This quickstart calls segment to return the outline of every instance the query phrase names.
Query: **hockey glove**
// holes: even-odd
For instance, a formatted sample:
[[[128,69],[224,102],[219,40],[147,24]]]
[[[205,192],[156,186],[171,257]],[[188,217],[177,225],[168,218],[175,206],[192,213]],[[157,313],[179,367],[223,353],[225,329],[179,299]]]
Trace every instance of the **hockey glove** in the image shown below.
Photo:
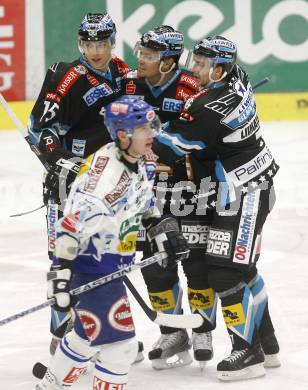
[[[159,263],[162,267],[170,269],[175,267],[177,262],[185,260],[189,257],[190,250],[186,240],[180,231],[178,223],[174,217],[170,216],[164,216],[166,217],[144,219],[142,222],[147,231],[147,235],[152,247],[152,252],[158,252],[162,255],[162,259]]]
[[[43,188],[43,200],[45,205],[47,205],[49,199],[53,199],[56,203],[61,204],[61,199],[65,198],[68,196],[70,188],[78,172],[79,168],[81,164],[81,159],[74,156],[74,154],[61,148],[55,148],[52,152],[43,154],[46,160],[50,165],[51,169],[46,176]]]
[[[70,283],[72,272],[70,268],[64,268],[64,266],[58,265],[56,266],[52,266],[50,271],[47,274],[47,278],[48,286],[47,295],[48,299],[55,298],[56,302],[52,306],[55,310],[60,311],[66,312],[77,303],[77,298],[69,294],[70,288]]]

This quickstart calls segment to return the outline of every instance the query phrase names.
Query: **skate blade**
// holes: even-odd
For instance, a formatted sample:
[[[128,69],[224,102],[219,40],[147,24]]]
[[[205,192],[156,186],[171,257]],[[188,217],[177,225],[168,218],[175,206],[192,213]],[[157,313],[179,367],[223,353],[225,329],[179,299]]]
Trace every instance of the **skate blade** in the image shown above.
[[[281,366],[281,362],[280,362],[278,354],[273,354],[271,355],[265,355],[264,367],[267,368],[276,368]]]
[[[260,363],[255,365],[247,367],[241,370],[231,371],[222,371],[218,372],[217,378],[222,381],[234,381],[245,380],[264,376],[266,374],[263,363]]]
[[[161,370],[180,367],[184,366],[189,365],[191,364],[193,360],[191,356],[188,351],[184,351],[174,355],[168,358],[158,359],[156,359],[152,360],[152,368],[156,370]]]
[[[206,365],[206,361],[198,361],[198,364],[201,372],[202,374],[204,370]]]

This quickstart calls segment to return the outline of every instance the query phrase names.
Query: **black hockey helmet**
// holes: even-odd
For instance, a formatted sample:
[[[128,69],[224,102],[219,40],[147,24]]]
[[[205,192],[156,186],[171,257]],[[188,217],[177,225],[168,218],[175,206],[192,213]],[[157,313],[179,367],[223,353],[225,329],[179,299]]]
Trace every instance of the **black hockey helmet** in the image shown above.
[[[222,65],[226,73],[227,74],[231,73],[236,62],[237,56],[237,49],[236,44],[222,36],[214,35],[203,39],[196,44],[193,49],[193,53],[197,55],[201,55],[212,59],[212,63],[214,67],[217,65]]]
[[[162,25],[154,28],[154,29],[142,34],[140,41],[136,44],[160,52],[161,58],[168,57],[174,57],[179,59],[184,49],[184,38],[182,33],[173,29],[173,27],[166,25]]]
[[[106,12],[104,13],[90,13],[86,14],[86,15],[82,21],[78,31],[78,35],[80,40],[87,41],[98,41],[110,39],[110,40],[113,45],[115,42],[116,28],[115,24],[108,13]]]

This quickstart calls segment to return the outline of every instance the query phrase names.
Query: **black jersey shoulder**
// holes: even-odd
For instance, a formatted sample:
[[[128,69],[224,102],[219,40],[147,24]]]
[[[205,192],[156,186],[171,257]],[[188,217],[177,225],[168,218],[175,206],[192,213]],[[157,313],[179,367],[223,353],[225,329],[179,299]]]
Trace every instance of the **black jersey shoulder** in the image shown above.
[[[125,61],[118,57],[112,57],[112,58],[109,65],[110,70],[114,77],[123,77],[128,73],[132,70],[131,69],[127,63]]]

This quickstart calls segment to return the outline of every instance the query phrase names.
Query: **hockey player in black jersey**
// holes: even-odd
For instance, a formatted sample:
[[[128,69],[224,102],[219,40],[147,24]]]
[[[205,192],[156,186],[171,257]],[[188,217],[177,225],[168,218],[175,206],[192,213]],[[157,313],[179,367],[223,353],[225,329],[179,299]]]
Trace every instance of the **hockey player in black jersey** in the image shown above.
[[[197,83],[191,72],[179,68],[178,63],[184,48],[183,34],[169,26],[161,25],[143,34],[135,46],[135,53],[138,59],[138,69],[127,74],[123,80],[123,94],[139,96],[154,107],[162,122],[166,122],[177,119],[187,99],[195,94],[198,90]],[[192,311],[201,313],[204,318],[204,325],[192,333],[192,341],[195,359],[202,365],[213,356],[211,333],[215,326],[217,298],[203,276],[206,272],[206,265],[202,259],[202,254],[205,250],[208,227],[205,219],[190,215],[189,218],[178,217],[182,231],[189,243],[191,252],[189,261],[183,263],[183,269],[187,278],[189,303]],[[179,281],[177,268],[162,272],[159,266],[154,265],[142,271],[153,309],[167,313],[181,312],[182,291]],[[161,327],[161,336],[149,353],[153,368],[158,369],[171,368],[189,364],[193,361],[188,351],[191,346],[187,330]],[[187,175],[190,176],[190,159],[185,157],[180,159],[177,158],[168,165],[162,160],[158,165],[155,184],[162,180],[166,187],[160,189],[156,187],[157,202],[164,214],[171,214],[170,207],[171,191],[175,184],[181,181],[187,181]],[[142,251],[145,258],[151,255],[149,244],[145,240],[145,234],[141,233],[137,248]],[[191,198],[191,191],[181,191],[185,198]],[[173,356],[172,362],[169,360]]]
[[[234,43],[222,36],[213,36],[202,40],[193,47],[192,68],[201,90],[187,101],[179,120],[172,121],[159,135],[158,144],[154,150],[163,160],[178,158],[193,151],[195,158],[206,167],[214,162],[215,166],[212,177],[212,183],[206,183],[204,179],[206,175],[202,169],[198,169],[199,179],[206,184],[205,188],[200,187],[196,207],[196,215],[203,215],[206,209],[213,207],[213,213],[206,250],[203,255],[204,260],[209,266],[209,284],[219,295],[226,326],[232,342],[232,351],[230,356],[221,361],[217,367],[219,379],[229,381],[257,377],[265,374],[264,367],[276,367],[280,365],[278,357],[279,347],[271,320],[268,308],[268,299],[262,278],[257,271],[263,225],[274,203],[274,195],[273,178],[279,168],[261,135],[260,126],[252,89],[247,75],[243,69],[236,64],[237,49]],[[218,194],[206,203],[202,200],[202,193],[212,192],[215,187]]]
[[[61,214],[70,183],[74,180],[75,172],[64,172],[65,184],[59,188],[59,181],[58,174],[61,170],[60,161],[64,162],[74,157],[74,161],[88,156],[112,140],[104,125],[103,116],[105,106],[121,95],[121,79],[130,69],[126,63],[112,54],[115,45],[116,27],[108,13],[89,13],[84,17],[78,31],[78,45],[81,57],[70,63],[59,62],[52,65],[47,72],[41,91],[32,111],[29,121],[28,129],[31,139],[39,148],[54,170],[47,174],[44,185],[44,202],[47,207],[48,243],[49,255],[52,259],[55,246],[55,225]],[[52,310],[51,332],[54,336],[51,348],[64,334],[69,316],[64,312]]]

